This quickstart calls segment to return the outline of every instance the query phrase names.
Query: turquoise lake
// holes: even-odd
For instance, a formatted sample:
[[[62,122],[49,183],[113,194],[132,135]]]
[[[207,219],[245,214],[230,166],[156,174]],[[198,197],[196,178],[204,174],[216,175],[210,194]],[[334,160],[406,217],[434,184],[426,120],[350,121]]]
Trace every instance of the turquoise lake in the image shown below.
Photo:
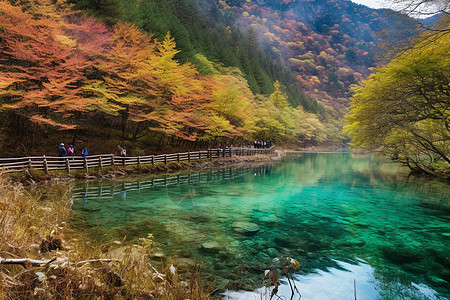
[[[450,299],[450,186],[442,182],[408,176],[408,172],[395,164],[387,163],[373,155],[357,155],[346,153],[303,153],[289,155],[286,159],[269,164],[242,168],[230,168],[152,178],[143,176],[125,179],[96,181],[77,184],[73,191],[74,197],[72,225],[100,242],[128,240],[132,242],[151,233],[156,243],[153,250],[157,254],[154,260],[164,264],[174,261],[180,269],[187,268],[195,261],[204,261],[202,269],[205,276],[215,275],[214,286],[219,294],[229,288],[228,299],[261,299],[264,272],[276,257],[293,257],[303,266],[295,275],[296,284],[304,299],[354,299],[354,283],[358,299]],[[236,231],[236,222],[248,222],[257,228],[245,235]],[[290,290],[285,290],[285,298],[290,298]]]

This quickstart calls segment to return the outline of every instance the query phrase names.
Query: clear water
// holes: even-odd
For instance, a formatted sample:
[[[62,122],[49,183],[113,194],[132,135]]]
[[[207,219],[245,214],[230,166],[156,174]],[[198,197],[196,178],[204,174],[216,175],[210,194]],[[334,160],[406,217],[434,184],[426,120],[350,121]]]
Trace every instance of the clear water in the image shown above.
[[[215,285],[220,291],[225,288],[253,290],[261,286],[264,272],[276,256],[291,256],[303,265],[296,278],[303,292],[311,291],[317,296],[328,287],[348,285],[348,277],[352,277],[346,298],[353,299],[353,278],[358,284],[358,299],[450,299],[450,186],[441,182],[408,177],[397,165],[385,163],[373,156],[341,153],[305,153],[274,164],[242,169],[227,169],[154,179],[141,177],[126,181],[102,181],[79,185],[75,189],[73,225],[104,241],[126,239],[131,242],[152,232],[156,240],[155,252],[161,251],[165,254],[164,263],[176,259],[180,268],[188,266],[195,260],[204,260],[203,273],[215,275]],[[258,224],[260,229],[255,235],[243,235],[233,230],[233,223],[239,221]],[[341,299],[342,288],[325,293],[327,299]],[[251,299],[249,294],[235,293],[234,299]],[[306,297],[304,293],[302,299],[320,299],[316,297]]]

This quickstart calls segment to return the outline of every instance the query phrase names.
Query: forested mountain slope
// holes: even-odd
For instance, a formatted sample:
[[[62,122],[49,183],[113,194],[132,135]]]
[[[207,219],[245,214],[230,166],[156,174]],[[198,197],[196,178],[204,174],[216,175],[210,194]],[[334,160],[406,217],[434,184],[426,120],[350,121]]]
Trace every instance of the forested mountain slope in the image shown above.
[[[232,11],[239,16],[238,21],[242,27],[251,28],[256,32],[272,57],[281,57],[296,76],[301,88],[310,96],[340,111],[348,102],[349,87],[369,75],[377,64],[378,58],[385,54],[381,48],[382,38],[388,34],[391,39],[405,39],[405,35],[412,35],[417,22],[410,18],[396,14],[392,11],[377,10],[345,0],[289,1],[238,1],[230,0],[222,3],[225,8]],[[400,21],[403,26],[398,26]]]
[[[144,31],[135,24],[146,27],[136,19],[136,24],[128,22],[124,14],[114,21],[105,17],[106,24],[93,19],[63,2],[42,0],[16,3],[1,1],[0,28],[0,102],[2,106],[2,134],[0,144],[3,155],[44,153],[62,142],[75,144],[79,150],[86,144],[92,153],[115,152],[118,144],[131,146],[130,154],[145,153],[175,149],[215,147],[221,143],[245,144],[254,139],[270,139],[276,143],[301,142],[307,144],[317,144],[334,135],[319,120],[318,116],[303,109],[301,102],[312,104],[310,110],[316,110],[317,102],[306,99],[294,84],[289,84],[290,72],[268,60],[263,64],[264,55],[254,43],[255,49],[246,44],[239,44],[247,60],[252,59],[260,63],[250,66],[260,71],[261,79],[253,89],[249,86],[248,74],[239,70],[246,61],[239,61],[238,67],[226,64],[193,50],[194,55],[187,55],[168,30],[159,40],[158,32]],[[254,89],[264,87],[268,90],[256,93]],[[137,6],[138,15],[147,11]],[[204,32],[216,32],[205,25]],[[237,38],[236,42],[243,43],[244,38]],[[179,20],[167,16],[164,20]],[[182,46],[183,37],[177,36]]]
[[[115,148],[117,144],[132,144],[142,152],[161,150],[167,148],[198,148],[226,143],[241,144],[257,138],[283,143],[310,145],[342,143],[344,139],[340,133],[341,118],[347,106],[348,86],[369,75],[375,65],[376,32],[393,24],[378,11],[342,0],[318,1],[255,1],[155,0],[31,0],[27,1],[1,1],[0,31],[0,102],[3,108],[3,132],[1,146],[9,152],[39,152],[34,146],[41,144],[45,148],[58,144],[62,140],[90,146],[94,151]],[[18,137],[12,144],[9,136]],[[44,134],[51,140],[41,140]]]
[[[110,7],[122,7],[108,12],[94,8],[93,1],[78,0],[77,7],[86,9],[94,14],[108,20],[125,19],[132,22],[161,39],[169,30],[173,35],[181,52],[176,58],[194,63],[204,75],[209,70],[202,62],[201,57],[229,66],[237,67],[243,72],[253,93],[268,94],[274,91],[271,83],[278,79],[286,89],[288,100],[294,107],[300,105],[308,111],[321,113],[324,119],[340,119],[345,111],[348,103],[349,87],[371,74],[381,57],[385,57],[386,49],[382,50],[381,45],[389,41],[400,41],[415,34],[417,21],[389,10],[377,10],[345,0],[291,1],[238,0],[218,1],[191,0],[147,1],[101,0],[96,2],[98,7],[107,7],[107,3],[118,3]],[[306,98],[299,89],[306,93]],[[313,99],[324,105],[319,105]]]

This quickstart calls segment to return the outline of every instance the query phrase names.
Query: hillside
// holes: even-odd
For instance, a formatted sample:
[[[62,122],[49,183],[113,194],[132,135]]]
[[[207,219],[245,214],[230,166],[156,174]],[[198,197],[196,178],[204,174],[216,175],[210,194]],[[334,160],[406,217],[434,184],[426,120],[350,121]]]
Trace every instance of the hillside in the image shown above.
[[[119,144],[132,144],[138,153],[184,148],[201,148],[223,144],[245,144],[254,139],[268,139],[281,144],[292,143],[304,146],[325,144],[341,144],[345,139],[340,132],[342,115],[346,111],[349,86],[370,74],[374,66],[377,40],[375,33],[393,22],[377,11],[342,0],[326,1],[255,1],[157,0],[81,0],[59,1],[42,0],[15,3],[2,2],[0,20],[1,31],[0,36],[0,97],[3,133],[0,142],[3,153],[36,153],[64,142],[87,146],[95,152],[111,151]]]
[[[313,109],[317,102],[306,98],[294,84],[290,84],[289,72],[267,59],[257,46],[257,41],[246,43],[240,32],[236,30],[239,53],[237,67],[194,51],[192,56],[183,50],[183,38],[177,34],[176,27],[165,28],[163,23],[172,20],[182,28],[178,18],[160,14],[164,36],[159,39],[158,31],[143,30],[136,25],[147,27],[141,21],[154,22],[154,18],[138,16],[135,23],[128,22],[124,15],[112,25],[105,17],[101,23],[61,1],[43,1],[12,4],[1,2],[0,27],[0,102],[2,106],[0,146],[2,155],[23,155],[53,153],[60,142],[75,145],[77,149],[87,146],[91,154],[117,151],[117,145],[127,145],[130,155],[185,149],[216,147],[220,144],[244,145],[255,139],[269,139],[278,144],[290,143],[317,144],[336,134],[324,126],[318,116],[301,108],[310,103]],[[156,10],[152,2],[140,2],[149,6],[151,10],[137,8],[140,13]],[[204,33],[217,34],[217,28],[205,26]],[[206,47],[204,42],[196,47]],[[232,49],[224,46],[216,49]]]
[[[382,40],[381,31],[388,32],[391,37],[404,38],[405,28],[399,29],[396,23],[401,20],[403,25],[412,28],[415,22],[411,19],[397,15],[391,11],[373,9],[344,0],[292,1],[231,1],[222,2],[224,9],[232,11],[238,18],[238,23],[245,28],[253,28],[268,51],[274,59],[280,57],[296,76],[300,87],[309,96],[340,111],[347,105],[349,86],[358,82],[369,75],[377,64],[377,60],[383,53],[380,47]],[[407,22],[400,18],[406,18]]]

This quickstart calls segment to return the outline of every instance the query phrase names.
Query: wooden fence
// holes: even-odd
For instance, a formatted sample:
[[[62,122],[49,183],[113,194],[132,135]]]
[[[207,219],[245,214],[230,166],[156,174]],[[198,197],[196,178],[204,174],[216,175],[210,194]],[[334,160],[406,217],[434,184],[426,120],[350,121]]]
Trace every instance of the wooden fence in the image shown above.
[[[187,161],[190,162],[194,160],[207,159],[215,159],[223,157],[240,156],[251,156],[259,154],[267,154],[275,152],[273,146],[268,149],[238,148],[214,149],[210,149],[202,151],[154,155],[131,157],[123,157],[112,154],[90,155],[85,157],[79,156],[62,157],[46,156],[41,156],[14,158],[0,158],[0,172],[7,173],[17,172],[34,169],[43,170],[46,174],[50,171],[57,170],[66,170],[69,175],[72,169],[84,169],[87,173],[90,168],[97,168],[101,169],[108,166],[121,166],[125,167],[128,165],[153,165],[156,163],[163,163]]]

